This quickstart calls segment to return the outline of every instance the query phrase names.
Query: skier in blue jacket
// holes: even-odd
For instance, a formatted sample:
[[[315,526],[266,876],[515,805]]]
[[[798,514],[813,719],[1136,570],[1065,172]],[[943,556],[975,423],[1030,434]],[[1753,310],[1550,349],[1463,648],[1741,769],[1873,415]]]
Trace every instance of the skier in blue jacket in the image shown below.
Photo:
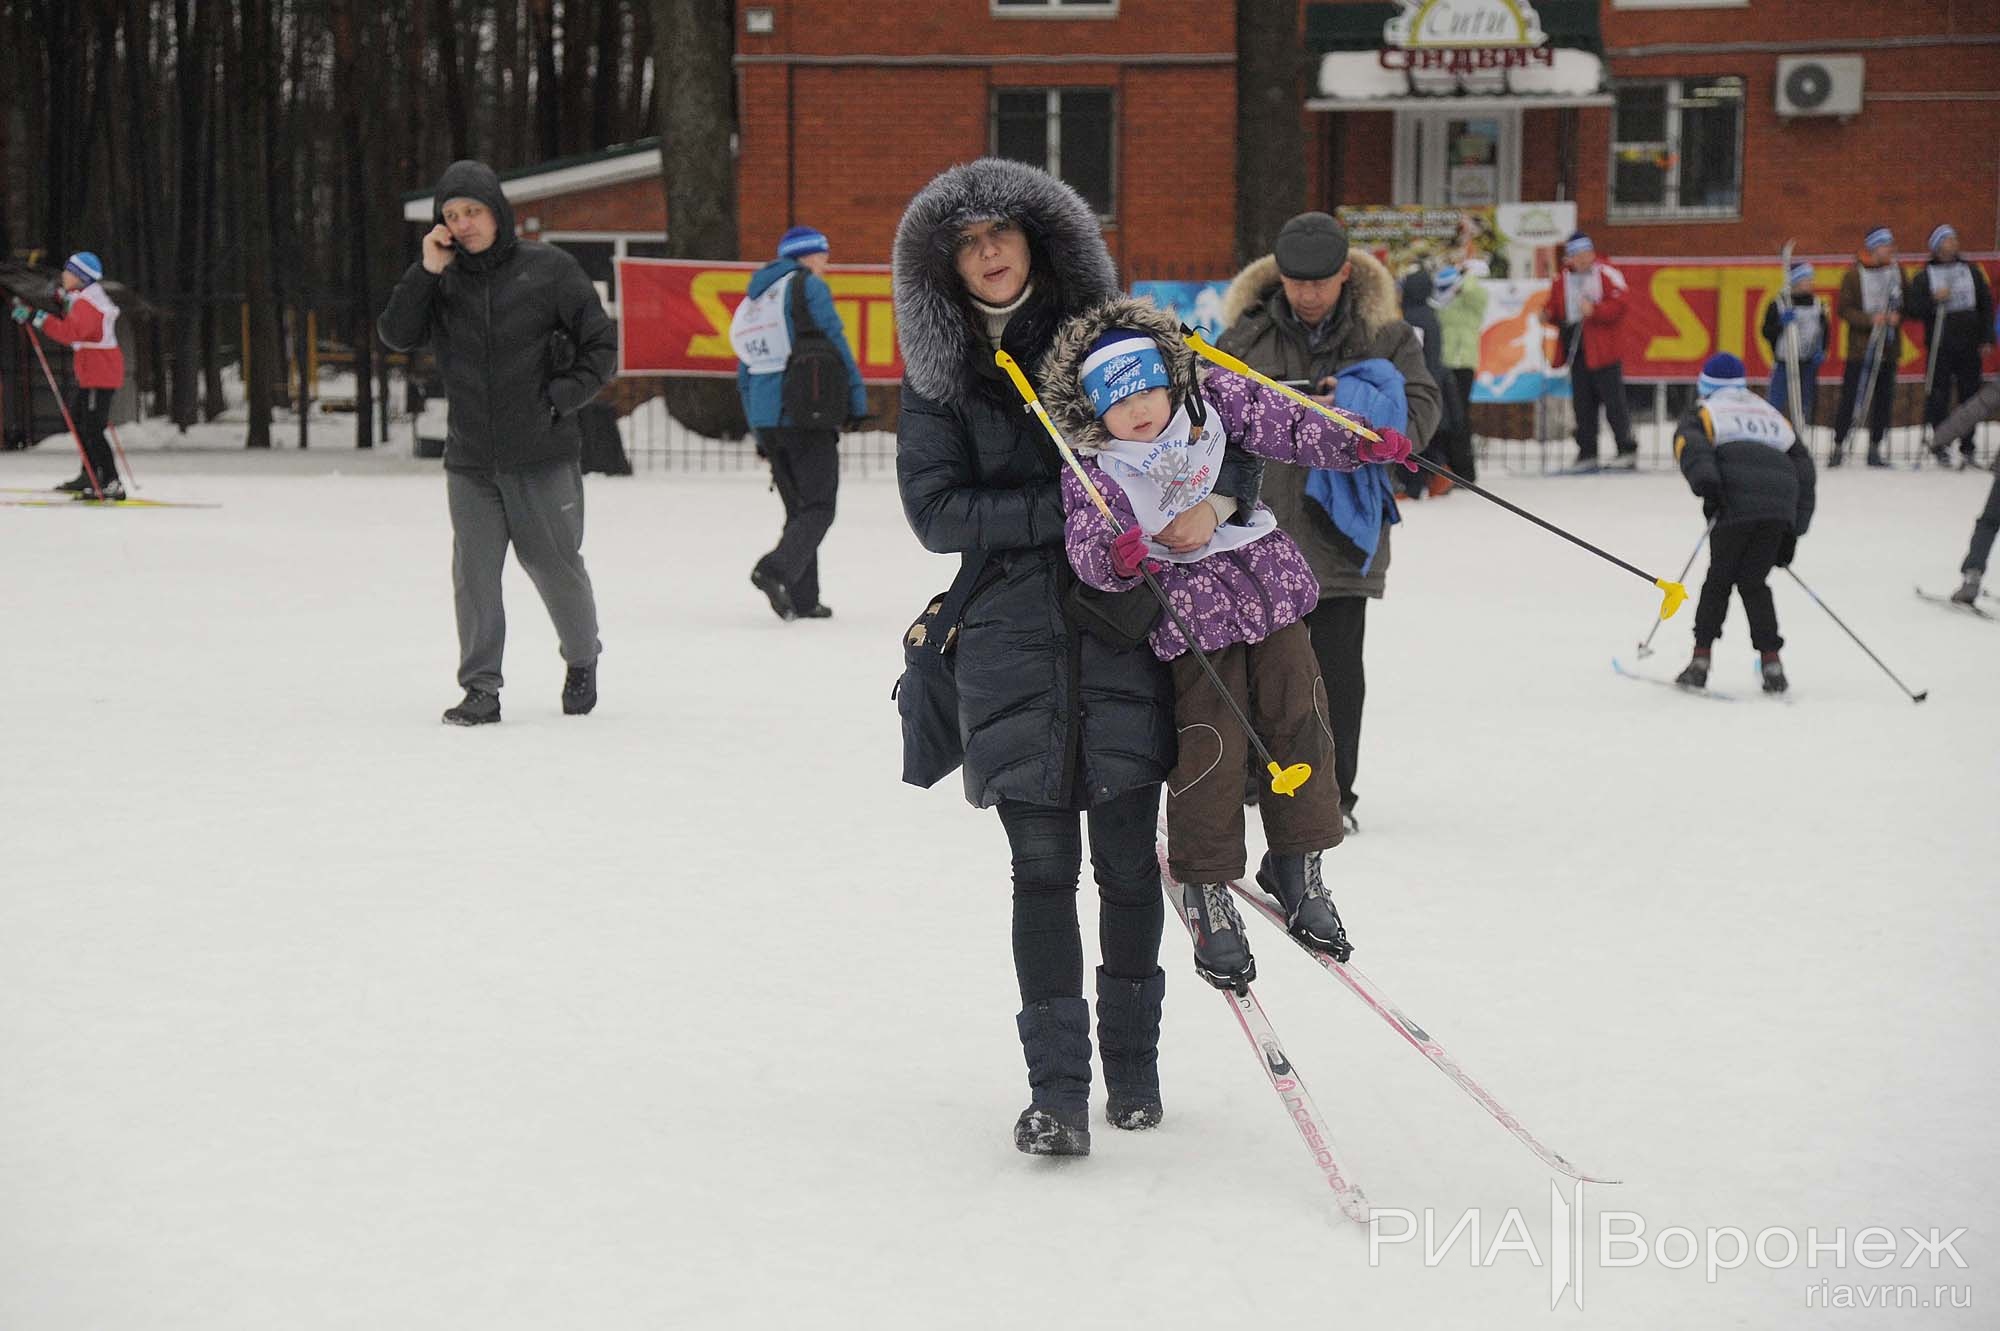
[[[833,522],[839,474],[838,429],[801,427],[793,422],[785,404],[789,356],[800,335],[791,298],[793,282],[802,284],[806,317],[835,345],[846,369],[849,423],[866,415],[865,389],[824,274],[830,258],[828,237],[811,227],[793,226],[780,240],[776,259],[755,273],[732,325],[731,339],[739,359],[737,381],[747,421],[754,433],[759,455],[767,459],[786,514],[779,543],[755,564],[749,579],[767,598],[774,613],[784,620],[829,618],[832,613],[820,599],[817,551]]]

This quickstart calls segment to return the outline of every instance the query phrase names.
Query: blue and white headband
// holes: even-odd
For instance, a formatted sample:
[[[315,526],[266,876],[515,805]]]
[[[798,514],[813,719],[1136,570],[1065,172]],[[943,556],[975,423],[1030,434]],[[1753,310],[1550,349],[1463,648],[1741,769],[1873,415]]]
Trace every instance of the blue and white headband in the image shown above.
[[[1893,247],[1894,239],[1892,231],[1886,227],[1877,227],[1867,233],[1864,242],[1865,248],[1872,249],[1885,246]]]
[[[1586,252],[1594,252],[1594,242],[1586,235],[1578,233],[1567,240],[1564,246],[1564,253],[1566,257]]]
[[[1792,265],[1787,274],[1788,285],[1795,285],[1803,281],[1810,281],[1814,278],[1816,271],[1812,264],[1805,262],[1800,262]]]
[[[1152,388],[1170,387],[1166,363],[1157,345],[1151,338],[1138,333],[1113,340],[1101,340],[1082,363],[1080,375],[1084,391],[1096,415],[1100,418],[1121,400]]]
[[[1941,224],[1931,232],[1928,241],[1928,248],[1932,251],[1936,251],[1944,240],[1958,236],[1955,228],[1948,224]]]
[[[1718,377],[1704,371],[1699,376],[1697,382],[1698,396],[1706,398],[1720,391],[1728,389],[1747,389],[1747,377],[1742,375]]]

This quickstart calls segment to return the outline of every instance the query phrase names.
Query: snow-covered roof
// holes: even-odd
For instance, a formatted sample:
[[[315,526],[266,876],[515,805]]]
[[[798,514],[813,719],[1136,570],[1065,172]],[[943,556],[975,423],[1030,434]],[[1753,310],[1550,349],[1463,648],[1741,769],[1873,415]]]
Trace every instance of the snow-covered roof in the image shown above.
[[[521,203],[661,175],[663,168],[659,138],[651,137],[590,154],[563,158],[499,173],[504,194],[511,203]],[[405,221],[424,223],[432,220],[433,190],[427,188],[402,195]]]

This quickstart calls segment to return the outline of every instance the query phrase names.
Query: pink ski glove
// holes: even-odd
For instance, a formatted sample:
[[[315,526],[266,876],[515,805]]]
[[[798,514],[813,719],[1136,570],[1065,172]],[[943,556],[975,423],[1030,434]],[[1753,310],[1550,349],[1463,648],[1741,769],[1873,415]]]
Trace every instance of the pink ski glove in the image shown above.
[[[1110,542],[1110,556],[1112,572],[1124,580],[1138,577],[1141,569],[1157,567],[1155,563],[1147,558],[1147,544],[1145,535],[1136,525],[1126,529]]]
[[[1362,439],[1359,450],[1360,456],[1366,462],[1399,464],[1411,472],[1420,471],[1419,465],[1410,458],[1415,449],[1413,442],[1408,437],[1392,428],[1383,427],[1377,430],[1381,437],[1380,443]]]

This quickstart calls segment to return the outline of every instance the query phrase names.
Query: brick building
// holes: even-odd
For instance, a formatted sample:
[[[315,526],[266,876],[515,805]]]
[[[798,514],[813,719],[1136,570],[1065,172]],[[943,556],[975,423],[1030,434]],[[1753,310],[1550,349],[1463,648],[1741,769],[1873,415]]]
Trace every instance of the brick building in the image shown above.
[[[1850,253],[1866,226],[1888,223],[1911,252],[1939,219],[1953,221],[1970,250],[2000,250],[2000,3],[1990,0],[1478,0],[1305,0],[1299,25],[1308,206],[1572,200],[1606,252],[1629,255],[1762,255],[1795,235],[1802,253]],[[772,0],[737,8],[740,253],[759,258],[794,220],[826,230],[843,262],[884,261],[906,200],[942,167],[993,151],[1050,165],[1100,207],[1113,255],[1128,278],[1223,276],[1234,270],[1236,102],[1235,5],[1227,0],[937,0],[921,6],[873,0]],[[525,230],[575,250],[596,279],[610,283],[614,254],[658,254],[665,227],[657,142],[505,173]],[[1391,45],[1390,24],[1472,23],[1485,10],[1535,18],[1528,59],[1453,62]],[[1851,104],[1850,114],[1806,114],[1797,94],[1781,113],[1781,67],[1808,101],[1819,79],[1827,94],[1818,111]],[[429,220],[428,195],[407,196],[410,220]]]

